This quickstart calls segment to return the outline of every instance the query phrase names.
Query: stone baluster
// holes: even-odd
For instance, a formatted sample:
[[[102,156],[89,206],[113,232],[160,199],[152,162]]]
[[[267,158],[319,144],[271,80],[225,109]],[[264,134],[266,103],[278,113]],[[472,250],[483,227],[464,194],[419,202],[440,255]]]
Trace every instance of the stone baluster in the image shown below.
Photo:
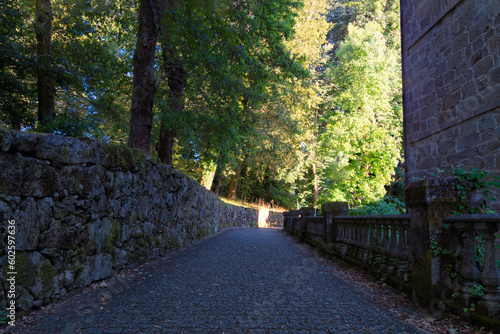
[[[348,221],[344,221],[344,226],[346,231],[346,235],[345,242],[346,244],[350,244],[351,243],[352,235],[352,225],[347,222]]]
[[[388,259],[389,263],[388,271],[391,273],[395,270],[393,260],[397,259],[398,251],[398,244],[397,240],[398,238],[397,232],[398,233],[397,225],[396,227],[397,222],[393,220],[391,221],[387,221],[389,242],[389,247],[387,252],[389,257]]]
[[[475,229],[473,223],[460,222],[456,222],[454,226],[462,240],[462,259],[461,274],[464,280],[462,289],[468,306],[468,299],[472,296],[471,291],[472,287],[477,284],[477,283],[480,278],[480,272],[477,266],[474,252],[475,244]]]
[[[496,238],[495,233],[500,230],[500,223],[476,223],[475,226],[483,234],[482,236],[484,240],[484,268],[481,280],[484,286],[484,290],[485,294],[483,298],[488,306],[491,315],[496,315],[499,313],[500,297],[500,293],[499,289],[500,283],[500,271],[498,267],[498,260],[495,247],[495,240]]]
[[[340,222],[337,222],[338,226],[338,232],[337,241],[338,245],[337,248],[342,254],[345,241],[345,237],[346,233],[344,224],[341,220]]]
[[[386,220],[382,224],[383,229],[383,233],[382,245],[381,243],[382,248],[381,250],[382,254],[387,255],[390,253],[390,230],[389,225]]]
[[[407,220],[400,220],[398,227],[399,242],[398,247],[398,257],[400,261],[398,269],[398,277],[404,281],[408,281],[408,267],[409,253],[408,232],[409,224]]]
[[[340,221],[339,223],[338,221],[339,229],[339,234],[340,232],[338,239],[339,237],[338,243],[340,243],[340,245],[338,248],[340,252],[344,255],[345,255],[345,246],[347,242],[347,227],[344,221]]]
[[[350,221],[346,221],[345,224],[348,233],[347,234],[346,246],[347,244],[346,250],[351,249],[354,243],[355,237],[355,226]]]
[[[359,247],[360,243],[361,233],[361,227],[359,223],[359,221],[355,220],[356,221],[352,222],[354,234],[354,237],[352,241],[353,246],[358,247]]]
[[[342,232],[341,242],[345,244],[347,241],[347,227],[345,223],[345,222],[342,221],[341,226],[341,234]]]
[[[374,223],[374,228],[375,230],[373,234],[374,235],[372,247],[372,251],[374,252],[374,265],[377,267],[381,265],[382,261],[382,256],[380,252],[382,241],[383,235],[382,237],[383,230],[382,226],[383,226],[380,221],[375,220]]]
[[[363,251],[361,248],[362,240],[363,234],[362,236],[363,230],[362,231],[363,226],[357,218],[354,222],[354,228],[356,235],[355,233],[356,238],[354,239],[354,243],[356,255],[359,259],[363,257]]]
[[[368,253],[369,257],[368,259],[370,264],[373,264],[373,261],[375,257],[374,247],[375,243],[377,227],[376,229],[376,220],[374,219],[370,219],[369,221],[368,219],[369,233],[369,237],[367,241]]]
[[[389,227],[390,244],[389,245],[389,255],[393,258],[397,258],[398,254],[398,225],[397,227],[398,222],[396,221],[388,221]]]

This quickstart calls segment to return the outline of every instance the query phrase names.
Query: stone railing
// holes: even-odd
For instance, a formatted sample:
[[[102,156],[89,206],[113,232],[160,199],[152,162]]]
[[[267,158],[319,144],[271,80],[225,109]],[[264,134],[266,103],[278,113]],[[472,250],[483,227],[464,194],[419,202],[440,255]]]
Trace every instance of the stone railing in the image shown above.
[[[454,296],[461,294],[465,300],[465,307],[470,308],[473,303],[475,304],[479,301],[483,301],[491,315],[498,315],[500,304],[500,261],[500,240],[498,236],[500,232],[500,215],[456,215],[443,220],[455,242],[449,244],[450,249],[438,248],[433,250],[435,255],[442,253],[449,254],[444,273],[442,275],[451,277],[451,287]]]
[[[448,308],[492,328],[500,328],[500,215],[455,215],[450,217],[450,204],[458,198],[454,191],[454,183],[448,180],[429,180],[414,185],[407,190],[408,203],[410,214],[394,216],[345,216],[348,209],[347,202],[324,203],[322,207],[323,217],[314,216],[314,209],[308,208],[284,213],[284,227],[290,233],[319,246],[328,253],[339,257],[352,264],[359,265],[380,276],[384,276],[388,283],[404,290],[413,295],[415,299],[432,312],[439,313]]]
[[[384,274],[389,274],[405,283],[409,281],[411,267],[410,254],[411,250],[409,237],[410,215],[392,216],[333,216],[337,214],[345,214],[347,210],[347,203],[325,203],[322,209],[326,216],[314,216],[315,210],[308,208],[304,208],[284,213],[285,229],[294,234],[317,241],[321,241],[330,250],[343,258],[370,266]]]
[[[334,218],[334,224],[336,231],[336,251],[344,256],[356,257],[363,263],[379,269],[380,271],[394,276],[405,282],[409,280],[411,265],[409,259],[409,255],[411,251],[409,235],[410,215],[400,215],[396,216],[339,216]]]

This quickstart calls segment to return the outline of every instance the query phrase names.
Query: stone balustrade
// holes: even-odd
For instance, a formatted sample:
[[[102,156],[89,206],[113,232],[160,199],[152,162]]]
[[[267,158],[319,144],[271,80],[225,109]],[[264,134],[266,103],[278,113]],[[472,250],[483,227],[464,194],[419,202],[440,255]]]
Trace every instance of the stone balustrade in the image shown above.
[[[500,292],[499,288],[500,284],[500,248],[496,248],[496,244],[500,245],[500,215],[455,215],[443,220],[457,241],[454,249],[440,249],[436,251],[450,253],[455,261],[446,265],[453,270],[450,274],[458,280],[459,291],[465,298],[466,307],[469,307],[475,300],[480,299],[487,305],[489,313],[493,315],[498,315],[500,304]]]
[[[334,224],[337,236],[336,241],[336,247],[338,252],[344,256],[352,256],[356,254],[359,260],[368,265],[378,268],[383,272],[393,275],[406,282],[409,280],[409,271],[411,266],[409,262],[410,245],[409,234],[410,219],[409,215],[399,215],[397,216],[339,216],[334,218]]]
[[[299,211],[300,217],[296,213],[288,212],[284,215],[288,227],[293,219],[296,223],[293,229],[287,229],[291,232],[301,236],[326,241],[334,252],[341,256],[373,267],[385,274],[390,274],[404,282],[408,282],[411,268],[410,257],[410,246],[409,233],[410,215],[392,216],[341,216],[331,217],[332,210],[328,210],[328,205],[331,209],[337,203],[325,203],[327,215],[323,216],[313,216],[313,211],[309,208],[303,208]],[[347,204],[343,205],[337,205],[338,213],[345,213]]]
[[[408,191],[410,214],[393,216],[345,216],[348,209],[347,203],[341,202],[324,203],[322,207],[323,216],[314,216],[313,208],[304,208],[284,213],[284,226],[287,231],[319,246],[324,250],[353,264],[360,265],[378,275],[386,278],[388,282],[410,292],[424,306],[428,306],[430,311],[441,312],[446,306],[490,326],[496,327],[500,320],[500,215],[454,215],[449,218],[450,205],[456,197],[454,183],[449,180],[443,180],[430,180],[413,185]]]

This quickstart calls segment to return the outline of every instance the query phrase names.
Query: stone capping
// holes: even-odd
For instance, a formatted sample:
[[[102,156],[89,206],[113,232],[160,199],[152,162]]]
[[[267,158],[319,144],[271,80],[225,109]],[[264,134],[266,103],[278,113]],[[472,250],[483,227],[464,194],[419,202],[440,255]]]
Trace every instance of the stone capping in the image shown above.
[[[403,215],[381,215],[351,216],[337,216],[333,218],[337,221],[342,220],[350,221],[348,220],[386,220],[390,221],[401,220],[406,220],[410,219],[410,215],[409,214],[405,214]]]
[[[299,212],[301,216],[314,216],[314,215],[316,211],[314,208],[308,207],[304,207],[300,209]]]
[[[443,221],[445,223],[477,223],[478,221],[486,223],[495,223],[500,224],[500,214],[461,214],[457,215],[453,215],[447,218],[444,218]]]
[[[430,178],[414,182],[405,188],[406,200],[406,205],[409,209],[416,207],[424,207],[428,206],[432,203],[434,205],[440,203],[444,206],[448,206],[452,203],[455,203],[459,197],[456,187],[458,181],[454,178],[450,177],[451,178]]]
[[[455,0],[455,1],[448,5],[448,7],[438,16],[425,28],[421,31],[421,33],[413,40],[415,41],[410,41],[409,46],[405,47],[407,51],[408,50],[410,49],[425,35],[436,25],[449,13],[461,2],[464,0]],[[432,1],[436,1],[438,0],[434,0]]]
[[[326,202],[322,204],[321,209],[323,213],[339,213],[339,215],[343,213],[347,213],[349,209],[349,204],[346,202]]]

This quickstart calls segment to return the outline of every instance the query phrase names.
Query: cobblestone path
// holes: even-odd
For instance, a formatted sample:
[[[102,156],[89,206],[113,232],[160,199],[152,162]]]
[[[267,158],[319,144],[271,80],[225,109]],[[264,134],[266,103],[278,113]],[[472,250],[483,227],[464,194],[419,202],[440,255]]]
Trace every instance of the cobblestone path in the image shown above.
[[[322,263],[300,249],[294,240],[274,229],[232,229],[169,256],[140,267],[130,274],[108,280],[102,287],[89,290],[40,311],[35,312],[18,322],[16,328],[8,333],[227,333],[420,333],[416,329],[396,319],[385,309],[365,297],[354,287],[340,280],[325,268]]]

